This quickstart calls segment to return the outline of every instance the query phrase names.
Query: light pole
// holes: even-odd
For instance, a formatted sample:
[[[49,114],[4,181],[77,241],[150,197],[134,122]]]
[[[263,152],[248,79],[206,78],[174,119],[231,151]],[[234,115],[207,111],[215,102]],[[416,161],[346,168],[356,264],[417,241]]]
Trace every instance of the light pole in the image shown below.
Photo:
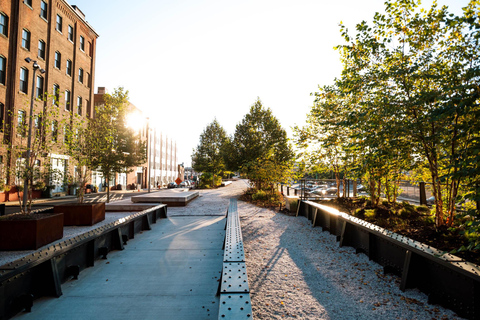
[[[149,117],[146,118],[147,126],[147,189],[149,194],[151,192],[150,187],[150,146],[150,140],[149,121]]]
[[[24,60],[28,63],[33,62],[33,71],[31,95],[30,111],[29,120],[29,128],[27,140],[26,165],[27,166],[30,159],[31,153],[32,126],[33,110],[34,103],[35,81],[35,74],[38,69],[43,75],[46,71],[38,65],[36,60],[32,60],[32,59],[28,57]],[[27,212],[28,188],[29,171],[27,167],[27,174],[24,178],[24,192],[23,196],[24,212]],[[33,174],[33,172],[30,173]]]

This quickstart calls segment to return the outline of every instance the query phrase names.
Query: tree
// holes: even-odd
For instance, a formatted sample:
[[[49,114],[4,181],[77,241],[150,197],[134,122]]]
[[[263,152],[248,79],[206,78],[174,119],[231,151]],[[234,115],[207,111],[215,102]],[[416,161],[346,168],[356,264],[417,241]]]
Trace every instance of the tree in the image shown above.
[[[92,153],[93,147],[90,142],[94,141],[90,137],[91,132],[88,127],[86,122],[78,116],[74,115],[71,122],[66,128],[65,146],[67,154],[74,160],[77,167],[73,177],[73,183],[79,186],[77,196],[78,202],[83,203],[84,199],[85,185],[89,182],[91,170],[94,169]]]
[[[113,94],[104,94],[104,104],[95,108],[95,117],[89,121],[88,130],[87,141],[91,154],[91,166],[101,172],[107,181],[107,186],[115,173],[128,172],[133,170],[129,168],[140,165],[146,161],[146,144],[140,140],[140,136],[132,129],[127,127],[125,118],[126,114],[126,108],[128,101],[128,91],[124,91],[124,88],[120,87],[115,89]],[[107,202],[109,202],[109,188],[107,187]]]
[[[278,120],[273,116],[272,111],[268,108],[264,108],[259,98],[251,107],[250,111],[244,118],[241,123],[237,125],[230,151],[233,154],[230,163],[232,171],[241,171],[249,177],[255,177],[256,181],[253,181],[258,189],[261,189],[263,183],[271,184],[279,181],[273,181],[271,178],[278,176],[285,180],[286,176],[293,164],[294,154],[288,140],[286,132],[281,126]],[[268,160],[276,164],[275,167],[281,171],[275,174],[263,175],[258,174],[262,166],[258,165]]]
[[[35,102],[40,102],[44,105],[42,111],[36,114],[30,114],[27,119],[27,110],[20,110],[19,115],[17,131],[18,140],[14,142],[11,141],[7,147],[11,158],[15,160],[15,165],[9,168],[8,177],[12,172],[15,177],[20,208],[22,214],[27,214],[31,213],[32,195],[33,188],[45,188],[46,180],[58,180],[57,177],[61,177],[62,173],[52,169],[49,163],[47,155],[54,150],[61,150],[62,146],[58,138],[58,129],[59,123],[63,123],[65,119],[61,119],[57,107],[49,103],[44,103],[49,98],[46,92],[41,98],[37,98]],[[31,138],[30,153],[27,152],[27,142],[30,122],[31,124]],[[27,202],[19,195],[22,190],[27,196]],[[28,190],[23,190],[25,181],[28,181]],[[41,159],[46,163],[41,166]]]
[[[200,172],[207,172],[213,174],[212,187],[214,187],[215,181],[215,176],[221,174],[225,169],[225,147],[228,140],[226,132],[215,118],[205,129],[201,135],[199,143],[192,155],[193,170]]]

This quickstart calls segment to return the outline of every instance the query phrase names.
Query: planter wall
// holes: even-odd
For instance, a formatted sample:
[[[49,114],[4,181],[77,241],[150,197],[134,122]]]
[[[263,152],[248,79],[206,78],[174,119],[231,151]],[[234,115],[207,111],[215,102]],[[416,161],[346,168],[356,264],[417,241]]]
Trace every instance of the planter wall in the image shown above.
[[[63,237],[63,214],[39,214],[34,217],[28,219],[8,220],[4,219],[0,220],[0,250],[29,250],[36,249]]]
[[[19,199],[19,195],[17,191],[19,191],[18,190],[16,186],[12,186],[9,192],[8,193],[8,200],[6,201],[18,201]],[[20,192],[20,197],[23,197],[23,192]]]
[[[470,319],[480,319],[480,267],[450,254],[445,254],[441,251],[429,246],[392,232],[324,205],[309,201],[302,201],[297,212],[297,216],[304,216],[312,221],[313,227],[319,226],[336,236],[341,246],[350,246],[356,249],[357,253],[364,253],[371,259],[384,267],[384,271],[396,274],[401,277],[400,289],[417,288],[429,295],[429,303],[438,304],[451,309],[463,317]]]
[[[42,191],[40,190],[32,190],[32,199],[40,199],[42,196]]]
[[[0,267],[0,320],[9,319],[22,310],[30,310],[33,304],[33,299],[45,296],[62,296],[61,284],[70,279],[78,277],[79,273],[86,268],[94,266],[95,260],[106,257],[110,250],[122,250],[129,239],[133,238],[136,233],[151,229],[151,224],[162,218],[167,218],[167,205],[159,205],[105,225],[94,228],[80,235],[70,238],[29,254],[22,258]]]
[[[0,202],[4,202],[8,201],[8,193],[6,192],[0,192]]]
[[[105,219],[105,202],[100,202],[98,203],[71,203],[62,205],[58,205],[54,206],[54,213],[64,213],[64,226],[76,226],[85,225],[90,226],[95,224]]]

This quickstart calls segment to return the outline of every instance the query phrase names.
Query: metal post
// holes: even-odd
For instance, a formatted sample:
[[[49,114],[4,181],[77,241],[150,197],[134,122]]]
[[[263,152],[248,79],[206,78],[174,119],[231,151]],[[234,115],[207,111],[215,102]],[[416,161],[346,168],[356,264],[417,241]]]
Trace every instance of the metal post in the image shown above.
[[[420,193],[420,205],[427,205],[426,196],[425,186],[425,182],[421,182],[419,183]]]
[[[147,189],[149,194],[151,192],[150,187],[150,147],[150,136],[149,123],[149,119],[148,117],[146,118],[147,122]]]
[[[24,178],[24,191],[23,198],[24,212],[27,212],[28,192],[28,167],[29,161],[31,154],[31,144],[32,126],[33,110],[34,100],[35,82],[35,78],[36,70],[39,68],[35,61],[34,63],[33,68],[32,86],[30,110],[29,121],[29,128],[27,142],[27,149],[26,156],[25,169],[27,170],[26,175]]]

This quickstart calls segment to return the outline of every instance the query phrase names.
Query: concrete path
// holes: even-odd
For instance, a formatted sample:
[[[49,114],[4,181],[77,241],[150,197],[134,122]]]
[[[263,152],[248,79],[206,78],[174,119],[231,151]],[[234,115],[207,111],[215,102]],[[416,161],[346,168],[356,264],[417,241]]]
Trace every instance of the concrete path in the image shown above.
[[[116,251],[109,253],[107,260],[97,260],[96,265],[81,272],[78,280],[72,280],[62,285],[63,295],[59,298],[43,298],[36,300],[31,313],[20,313],[16,319],[191,319],[218,319],[218,298],[216,294],[220,273],[222,268],[223,254],[222,246],[223,242],[225,221],[224,217],[206,216],[187,217],[183,216],[159,220],[150,231],[145,231],[129,241],[124,251]]]
[[[54,320],[59,319],[190,319],[217,319],[219,299],[216,295],[223,259],[223,246],[225,220],[224,216],[227,210],[230,198],[240,195],[247,186],[242,180],[226,187],[212,190],[200,190],[200,196],[184,207],[168,207],[167,218],[159,220],[152,226],[152,230],[142,232],[129,241],[124,250],[109,252],[107,260],[97,260],[94,267],[83,270],[79,276],[79,280],[71,280],[62,285],[63,295],[59,298],[41,298],[35,301],[31,313],[20,313],[14,319]]]

